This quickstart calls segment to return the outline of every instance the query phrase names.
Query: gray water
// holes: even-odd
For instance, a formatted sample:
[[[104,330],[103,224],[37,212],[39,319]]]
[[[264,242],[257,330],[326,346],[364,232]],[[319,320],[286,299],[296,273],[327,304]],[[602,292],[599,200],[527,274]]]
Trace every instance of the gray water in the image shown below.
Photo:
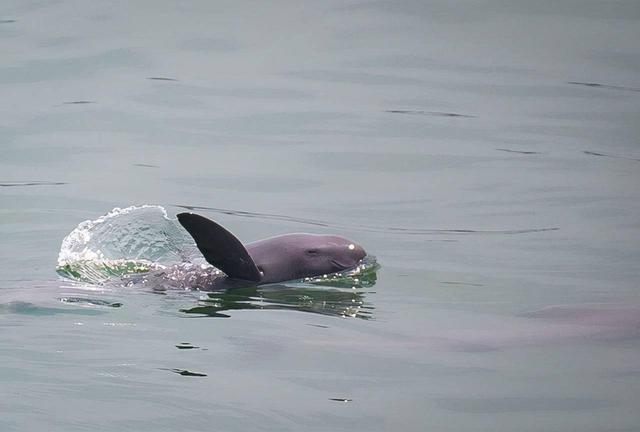
[[[161,2],[5,1],[0,10],[0,431],[339,431],[640,431],[640,308],[638,264],[640,257],[640,5],[636,0],[487,1]],[[291,284],[209,294],[192,290],[77,282],[55,273],[62,239],[84,220],[95,219],[119,206],[162,204],[171,219],[186,206],[223,224],[246,242],[286,232],[336,233],[355,240],[376,256],[380,267],[364,286]]]

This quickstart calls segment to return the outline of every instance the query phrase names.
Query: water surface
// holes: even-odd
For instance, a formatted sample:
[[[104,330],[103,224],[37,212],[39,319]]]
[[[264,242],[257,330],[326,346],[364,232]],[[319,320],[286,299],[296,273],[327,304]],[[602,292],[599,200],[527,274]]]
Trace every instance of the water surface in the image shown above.
[[[0,239],[0,389],[1,431],[137,431],[266,430],[626,431],[638,430],[637,396],[640,392],[639,342],[640,182],[640,80],[640,8],[636,1],[432,1],[228,2],[5,2],[0,13]],[[380,265],[372,284],[356,287],[297,283],[216,293],[73,281],[55,273],[62,239],[84,220],[94,220],[119,206],[162,205],[170,218],[187,207],[217,220],[247,242],[286,232],[337,233],[363,244]]]

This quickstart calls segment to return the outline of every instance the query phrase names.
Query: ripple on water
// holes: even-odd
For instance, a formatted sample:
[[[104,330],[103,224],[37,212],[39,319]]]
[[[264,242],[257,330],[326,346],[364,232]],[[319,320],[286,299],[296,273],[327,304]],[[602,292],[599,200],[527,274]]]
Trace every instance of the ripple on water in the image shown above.
[[[198,372],[195,372],[183,369],[173,368],[161,368],[161,370],[164,370],[172,372],[183,376],[194,377],[207,377],[207,374]]]
[[[0,313],[25,315],[34,316],[49,316],[62,314],[81,315],[90,316],[103,314],[107,312],[99,310],[86,308],[59,308],[42,306],[29,302],[16,301],[4,304],[0,304]]]
[[[107,300],[86,298],[80,297],[61,297],[60,300],[62,303],[71,304],[76,304],[80,305],[93,306],[105,307],[118,308],[124,305],[120,302],[115,302]]]
[[[176,205],[176,207],[183,208],[189,210],[206,210],[227,215],[231,215],[240,217],[283,221],[307,225],[333,228],[354,231],[410,235],[446,235],[450,234],[459,235],[469,235],[474,234],[489,235],[493,234],[498,235],[504,235],[523,234],[558,230],[560,228],[554,227],[531,228],[519,229],[485,230],[460,228],[444,229],[438,229],[385,226],[375,226],[359,224],[338,224],[320,220],[305,218],[300,218],[284,215],[253,212],[204,206],[184,205]]]

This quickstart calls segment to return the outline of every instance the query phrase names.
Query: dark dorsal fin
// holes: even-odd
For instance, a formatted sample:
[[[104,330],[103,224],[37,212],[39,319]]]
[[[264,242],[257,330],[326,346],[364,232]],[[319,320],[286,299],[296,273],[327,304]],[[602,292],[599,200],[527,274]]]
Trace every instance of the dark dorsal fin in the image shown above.
[[[243,244],[230,232],[215,222],[197,214],[189,213],[179,213],[177,217],[182,226],[188,231],[195,241],[198,248],[208,263],[223,271],[228,277],[257,282],[261,279],[260,272]]]

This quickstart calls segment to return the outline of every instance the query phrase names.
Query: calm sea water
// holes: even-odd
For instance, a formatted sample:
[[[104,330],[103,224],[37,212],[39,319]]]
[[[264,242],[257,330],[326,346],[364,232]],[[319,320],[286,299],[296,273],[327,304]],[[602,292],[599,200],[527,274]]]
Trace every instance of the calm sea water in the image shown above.
[[[638,431],[638,400],[640,393],[640,188],[640,5],[636,0],[488,1],[162,2],[4,1],[0,12],[0,431],[303,431]],[[171,217],[188,206],[222,223],[246,242],[286,232],[336,233],[357,240],[381,265],[370,284],[361,287],[288,285],[207,295],[187,290],[78,283],[55,274],[62,239],[82,221],[102,216],[114,207],[161,204]]]

